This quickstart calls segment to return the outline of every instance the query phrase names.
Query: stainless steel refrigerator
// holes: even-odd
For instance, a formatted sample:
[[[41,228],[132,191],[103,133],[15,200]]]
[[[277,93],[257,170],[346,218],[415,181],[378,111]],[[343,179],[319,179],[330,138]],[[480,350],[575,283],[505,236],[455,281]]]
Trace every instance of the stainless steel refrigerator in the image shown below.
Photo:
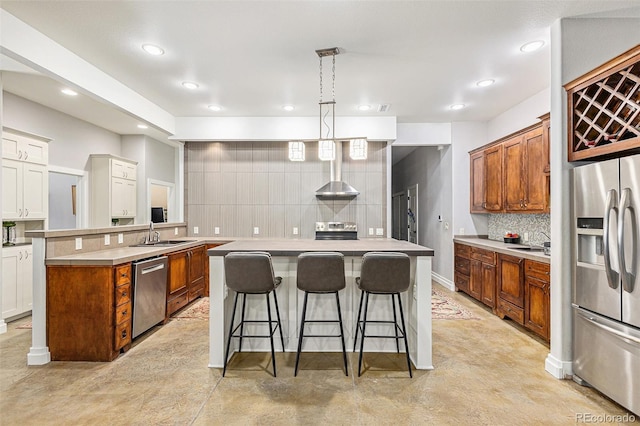
[[[640,414],[640,284],[637,277],[639,229],[638,218],[640,206],[640,155],[609,160],[574,168],[574,222],[575,230],[573,300],[573,371],[575,375],[634,413]]]

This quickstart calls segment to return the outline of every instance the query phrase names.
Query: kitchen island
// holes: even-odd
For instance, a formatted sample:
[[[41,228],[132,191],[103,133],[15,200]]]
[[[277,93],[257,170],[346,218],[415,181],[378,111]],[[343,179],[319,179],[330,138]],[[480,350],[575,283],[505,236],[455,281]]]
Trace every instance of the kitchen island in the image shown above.
[[[297,290],[296,283],[297,256],[303,252],[316,251],[336,251],[345,255],[345,272],[347,287],[339,293],[342,311],[347,349],[353,349],[353,339],[360,293],[354,281],[360,274],[362,255],[370,251],[403,252],[411,257],[411,284],[408,291],[402,294],[402,300],[406,315],[410,357],[417,369],[432,369],[431,274],[431,259],[435,252],[431,249],[404,241],[380,238],[346,241],[273,239],[239,240],[208,250],[210,265],[209,283],[210,287],[210,354],[209,367],[222,368],[224,364],[224,353],[233,305],[233,298],[225,284],[224,271],[224,257],[228,252],[243,251],[265,251],[272,255],[275,275],[282,277],[282,284],[277,291],[286,351],[293,352],[297,351],[299,329],[298,324],[301,311],[303,292]],[[334,295],[319,295],[308,308],[313,319],[337,319]],[[338,338],[315,338],[304,340],[303,351],[342,351]],[[370,302],[371,318],[386,320],[394,318],[388,298],[371,297]],[[263,297],[248,297],[246,319],[266,319],[266,310]],[[368,352],[397,352],[393,339],[368,338],[363,349]],[[243,339],[243,351],[270,351],[268,339]],[[337,324],[316,324],[312,334],[337,334]],[[393,327],[372,326],[371,334],[392,335]],[[265,330],[257,329],[251,333],[263,334]],[[276,350],[280,349],[276,343]]]

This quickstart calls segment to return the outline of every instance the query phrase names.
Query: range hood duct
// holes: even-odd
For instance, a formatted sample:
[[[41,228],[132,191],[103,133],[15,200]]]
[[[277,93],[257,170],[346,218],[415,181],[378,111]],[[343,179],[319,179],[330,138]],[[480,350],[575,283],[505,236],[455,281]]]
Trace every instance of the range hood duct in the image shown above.
[[[360,192],[347,183],[342,181],[342,175],[341,171],[342,167],[342,141],[335,141],[336,146],[335,159],[330,163],[331,169],[330,181],[316,191],[316,197],[319,199],[333,200],[338,199],[351,199],[359,195]]]

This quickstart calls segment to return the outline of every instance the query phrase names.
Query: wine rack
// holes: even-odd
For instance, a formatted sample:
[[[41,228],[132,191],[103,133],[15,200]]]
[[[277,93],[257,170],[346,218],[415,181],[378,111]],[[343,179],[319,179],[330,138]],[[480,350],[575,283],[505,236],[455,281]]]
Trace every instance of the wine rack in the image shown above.
[[[568,96],[569,118],[569,161],[575,161],[623,155],[640,150],[640,45],[639,45],[570,83],[565,86]]]

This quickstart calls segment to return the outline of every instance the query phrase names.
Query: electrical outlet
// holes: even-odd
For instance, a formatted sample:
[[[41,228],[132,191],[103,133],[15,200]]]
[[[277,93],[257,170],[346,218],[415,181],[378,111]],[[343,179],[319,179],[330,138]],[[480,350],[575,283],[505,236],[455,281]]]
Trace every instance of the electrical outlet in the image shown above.
[[[299,229],[296,227],[294,227],[293,230],[293,235],[298,235],[299,233]]]
[[[107,234],[105,235],[104,236],[104,244],[105,246],[110,245],[110,236],[111,235]]]
[[[180,228],[176,227],[174,229],[174,235],[178,235],[179,233],[179,229]]]
[[[459,235],[465,235],[465,230],[464,228],[460,228],[459,231]]]
[[[82,237],[78,237],[76,238],[75,239],[75,249],[77,250],[81,250],[82,248]]]
[[[193,228],[193,233],[195,234],[199,234],[199,227],[195,226]]]
[[[254,227],[253,230],[253,234],[255,235],[259,235],[259,227]]]
[[[123,244],[123,235],[124,234],[120,233],[118,235],[118,244]]]
[[[374,228],[369,228],[368,231],[368,235],[372,236],[373,234],[374,236]]]
[[[528,242],[529,240],[529,234],[528,232],[524,232],[523,235],[524,242]]]
[[[383,236],[384,234],[383,228],[376,228],[376,235],[379,236]]]
[[[220,228],[218,227],[214,227],[214,233],[215,235],[219,235],[220,233]]]

